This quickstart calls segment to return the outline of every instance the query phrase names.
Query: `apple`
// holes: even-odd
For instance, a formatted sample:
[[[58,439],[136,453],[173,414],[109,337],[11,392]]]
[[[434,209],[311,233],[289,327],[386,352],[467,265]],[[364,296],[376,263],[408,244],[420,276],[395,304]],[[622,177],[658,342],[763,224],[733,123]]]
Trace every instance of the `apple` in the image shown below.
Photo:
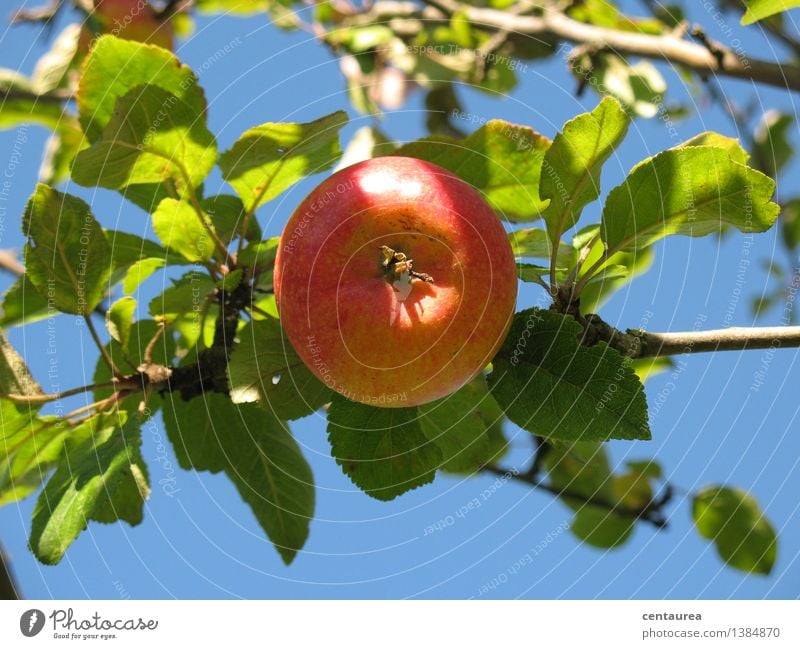
[[[163,21],[158,18],[155,10],[147,0],[94,0],[93,17],[101,26],[100,34],[112,34],[121,38],[157,45],[164,48],[172,50],[174,43],[174,28],[170,20]],[[79,48],[83,52],[88,52],[92,40],[95,35],[85,23],[82,29]]]
[[[284,331],[301,359],[318,378],[348,399],[380,407],[407,407],[427,403],[453,393],[485,369],[506,336],[514,312],[517,290],[516,266],[508,238],[496,215],[476,189],[441,167],[416,159],[393,156],[376,158],[342,169],[325,180],[304,199],[288,222],[280,239],[274,273],[275,296]]]

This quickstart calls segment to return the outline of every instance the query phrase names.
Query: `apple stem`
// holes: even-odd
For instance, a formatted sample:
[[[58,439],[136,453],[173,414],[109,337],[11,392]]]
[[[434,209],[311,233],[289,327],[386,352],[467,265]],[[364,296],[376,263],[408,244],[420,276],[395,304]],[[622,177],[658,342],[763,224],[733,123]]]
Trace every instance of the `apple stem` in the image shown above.
[[[379,247],[384,257],[381,265],[385,272],[391,277],[393,281],[399,278],[406,272],[411,278],[415,278],[427,283],[434,283],[433,277],[425,273],[419,272],[413,270],[413,259],[408,258],[403,252],[397,251],[387,246],[383,245]]]

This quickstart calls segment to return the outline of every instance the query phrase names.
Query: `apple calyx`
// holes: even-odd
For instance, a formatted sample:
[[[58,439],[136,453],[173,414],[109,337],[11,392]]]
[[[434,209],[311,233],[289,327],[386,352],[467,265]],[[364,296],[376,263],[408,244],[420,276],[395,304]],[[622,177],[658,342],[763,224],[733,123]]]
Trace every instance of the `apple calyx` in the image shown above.
[[[434,278],[425,273],[419,272],[413,270],[413,259],[408,258],[406,254],[400,251],[397,251],[385,245],[378,247],[383,255],[383,260],[381,266],[393,284],[398,280],[415,278],[427,283],[434,283]]]

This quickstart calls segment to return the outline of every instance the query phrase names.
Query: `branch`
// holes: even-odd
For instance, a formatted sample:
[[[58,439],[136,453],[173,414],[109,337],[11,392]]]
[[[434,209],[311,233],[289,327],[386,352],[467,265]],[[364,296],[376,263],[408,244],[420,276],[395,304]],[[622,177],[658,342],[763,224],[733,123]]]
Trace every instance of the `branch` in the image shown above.
[[[455,0],[422,0],[428,5],[436,8],[448,15],[459,13],[465,14],[469,21],[483,27],[544,38],[555,38],[577,44],[590,44],[596,49],[605,49],[621,54],[664,60],[670,63],[684,66],[702,75],[711,73],[794,90],[800,90],[800,65],[793,63],[776,63],[738,56],[735,52],[721,44],[711,41],[706,44],[691,43],[677,34],[652,35],[618,30],[583,23],[572,19],[560,12],[547,9],[542,16],[520,15],[510,9],[502,11],[465,5]]]
[[[559,488],[543,482],[530,472],[518,473],[497,466],[485,465],[482,470],[495,475],[508,476],[532,487],[563,499],[568,498],[579,501],[586,505],[596,506],[622,516],[645,521],[659,528],[667,527],[667,522],[661,510],[672,499],[672,488],[667,484],[661,497],[654,499],[641,509],[628,507],[619,503],[612,503],[600,498],[583,494],[564,488]]]
[[[714,330],[664,333],[656,333],[630,329],[623,332],[606,323],[597,314],[586,315],[584,343],[590,345],[600,342],[605,342],[629,358],[648,358],[693,353],[800,347],[800,326],[750,327],[733,327]]]

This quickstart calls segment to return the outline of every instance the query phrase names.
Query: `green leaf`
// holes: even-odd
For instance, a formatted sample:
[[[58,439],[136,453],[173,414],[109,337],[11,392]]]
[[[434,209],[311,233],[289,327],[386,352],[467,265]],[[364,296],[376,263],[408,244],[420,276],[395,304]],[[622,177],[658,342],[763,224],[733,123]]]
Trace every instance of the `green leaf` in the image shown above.
[[[747,10],[741,20],[741,24],[747,25],[763,19],[775,14],[786,11],[793,8],[800,7],[800,0],[744,0]]]
[[[776,178],[790,160],[794,154],[794,150],[790,140],[791,134],[795,126],[795,120],[793,116],[772,110],[766,113],[755,132],[753,144],[753,153],[758,169],[772,178]]]
[[[649,270],[655,258],[655,252],[652,247],[628,252],[622,251],[611,254],[599,266],[581,293],[581,308],[584,313],[597,312],[607,301],[615,293],[636,278]],[[603,243],[598,235],[601,226],[595,224],[582,229],[573,240],[573,246],[576,256],[589,241],[593,242],[583,264],[580,277],[602,259],[606,251]]]
[[[235,403],[247,403],[261,400],[266,410],[270,410],[280,419],[296,419],[314,412],[331,399],[332,393],[328,387],[313,375],[298,356],[285,336],[278,321],[271,318],[247,323],[238,334],[239,342],[231,352],[228,367],[231,400]]]
[[[704,489],[695,495],[693,502],[693,517],[699,533],[705,538],[713,541],[720,556],[725,563],[742,571],[763,574],[770,574],[777,556],[777,540],[774,528],[764,515],[754,498],[742,490],[721,486],[712,486]]]
[[[91,147],[78,153],[73,164],[72,173],[73,180],[80,185],[125,190],[129,185],[160,184],[169,181],[174,182],[182,193],[199,186],[216,162],[217,152],[216,141],[205,125],[202,115],[196,109],[168,91],[153,85],[136,86],[119,99],[107,125],[98,139]]]
[[[600,178],[602,166],[626,135],[630,119],[616,100],[606,97],[592,112],[579,115],[565,124],[562,132],[557,135],[544,157],[540,190],[542,198],[551,200],[544,214],[550,241],[558,241],[563,233],[577,223],[584,207],[598,198],[600,191]]]
[[[499,460],[505,448],[505,443],[496,444],[497,434],[502,440],[502,423],[505,415],[487,389],[485,376],[481,375],[456,392],[443,399],[418,407],[420,424],[425,434],[441,451],[442,461],[440,468],[454,473],[474,473],[483,466]]]
[[[213,343],[214,329],[219,308],[216,299],[215,285],[211,278],[205,273],[195,271],[188,273],[177,279],[172,280],[172,285],[150,301],[149,312],[155,318],[163,320],[180,334],[180,347],[184,350],[190,350],[199,343],[201,348],[209,347]]]
[[[506,340],[492,363],[493,368],[489,378],[490,390],[511,421],[543,438],[570,441],[602,441],[610,439],[650,439],[646,403],[643,388],[627,360],[615,350],[602,343],[592,347],[583,347],[578,343],[583,329],[573,318],[546,310],[530,309],[516,315]]]
[[[245,211],[243,203],[238,197],[224,194],[204,199],[201,203],[201,207],[209,216],[219,237],[225,244],[229,244],[237,236],[244,223]],[[249,218],[245,239],[250,242],[258,241],[262,236],[260,226],[255,218]]]
[[[746,233],[762,232],[772,227],[780,208],[770,201],[775,189],[775,182],[761,173],[732,160],[724,150],[708,145],[667,150],[633,168],[625,182],[611,191],[607,198],[602,217],[602,236],[608,249],[615,251],[643,248],[668,235],[678,234],[700,236],[719,231],[723,224],[729,224]]]
[[[547,201],[540,198],[539,187],[543,159],[551,141],[527,127],[519,126],[500,120],[491,120],[464,140],[441,137],[426,138],[406,145],[396,151],[395,155],[413,157],[431,162],[449,170],[480,191],[499,216],[513,222],[533,221],[540,218],[542,210],[546,207]]]
[[[563,492],[558,497],[575,512],[570,530],[575,536],[591,546],[603,548],[614,548],[625,542],[632,532],[636,520],[610,511],[609,507],[586,503],[589,499],[604,502],[613,507],[619,501],[614,489],[615,481],[604,445],[596,443],[579,442],[565,446],[551,446],[545,457],[545,466],[548,471],[551,486]]]
[[[100,139],[102,134],[111,121],[118,100],[136,87],[148,84],[156,86],[178,97],[197,118],[205,113],[206,105],[204,94],[196,76],[187,66],[181,64],[173,54],[161,48],[115,37],[111,35],[105,35],[97,39],[83,66],[77,93],[77,102],[81,124],[89,140],[93,143]]]
[[[347,116],[342,110],[332,114],[309,123],[267,123],[250,129],[243,134],[231,149],[221,155],[219,163],[223,176],[234,188],[248,211],[253,211],[259,206],[275,197],[306,176],[329,169],[338,159],[341,154],[337,133],[347,123]]]
[[[23,358],[18,353],[0,330],[0,395],[7,394],[15,394],[28,396],[42,394],[41,388],[33,377]]]
[[[587,85],[602,96],[608,95],[618,100],[630,114],[646,118],[656,117],[662,105],[663,95],[667,89],[667,84],[658,69],[649,61],[641,61],[635,64],[630,64],[621,57],[614,54],[603,54],[592,59],[592,69],[588,72],[580,66],[573,68],[573,72],[580,76],[590,76],[592,81]]]
[[[131,297],[127,296],[121,298],[112,304],[106,315],[106,325],[111,337],[127,349],[132,324],[137,304],[136,300]]]
[[[570,529],[575,536],[591,546],[606,549],[615,548],[625,543],[632,533],[635,523],[633,518],[624,516],[604,508],[591,505],[586,505],[575,514]]]
[[[140,452],[141,439],[140,422],[135,417],[125,422],[125,412],[121,411],[117,416],[91,418],[92,433],[85,443],[70,448],[41,493],[34,509],[29,543],[34,555],[44,564],[55,564],[60,561],[68,547],[93,518],[105,522],[124,520],[134,526],[142,521],[143,504],[149,493],[145,468]]]
[[[738,139],[728,137],[712,131],[706,131],[695,136],[687,140],[674,148],[679,148],[705,146],[711,146],[722,149],[727,152],[733,161],[746,165],[750,159],[750,155],[741,145]]]
[[[280,237],[273,237],[264,241],[251,243],[242,250],[238,257],[239,263],[249,267],[261,269],[272,269],[277,252]]]
[[[651,378],[668,371],[672,370],[674,366],[674,362],[671,357],[655,357],[651,358],[636,359],[632,360],[632,367],[643,384]]]
[[[136,262],[130,266],[125,274],[122,284],[124,294],[133,294],[141,284],[149,277],[158,270],[165,267],[166,263],[164,259],[160,258],[146,258]]]
[[[0,319],[0,327],[12,327],[25,324],[30,324],[48,317],[50,311],[47,298],[41,295],[25,273],[16,280],[8,289],[4,295],[2,305],[2,315]],[[53,313],[58,313],[53,304]]]
[[[214,243],[207,229],[211,227],[204,216],[199,215],[188,202],[174,199],[168,198],[161,201],[152,216],[153,229],[168,252],[173,252],[179,254],[189,262],[203,262],[210,261],[215,251]]]
[[[336,171],[375,157],[392,154],[398,148],[378,129],[371,126],[365,126],[358,129],[348,143],[339,162],[333,170]]]
[[[368,495],[380,500],[388,501],[410,490],[433,481],[436,469],[443,463],[443,457],[438,445],[431,441],[423,425],[417,408],[378,408],[350,401],[337,394],[333,398],[328,414],[328,430],[333,456],[349,478]]]
[[[795,198],[784,204],[781,209],[782,234],[785,245],[790,249],[797,248],[800,244],[800,198]]]
[[[235,405],[223,395],[209,393],[187,402],[174,397],[165,404],[165,427],[182,468],[215,472],[225,471],[286,563],[290,563],[307,539],[309,524],[314,512],[314,485],[312,472],[299,447],[284,423],[276,419],[266,409],[254,404]]]
[[[40,488],[43,481],[54,468],[62,450],[64,442],[70,433],[69,428],[62,424],[55,422],[53,417],[39,417],[34,413],[37,407],[13,403],[0,397],[0,506],[25,498]]]
[[[40,294],[50,299],[60,311],[87,316],[102,300],[111,271],[111,249],[99,224],[95,219],[88,205],[80,199],[67,194],[63,194],[43,184],[38,184],[35,192],[27,204],[23,220],[23,232],[29,237],[25,250],[25,263],[28,277]]]
[[[74,116],[65,114],[48,140],[45,146],[44,157],[39,171],[40,181],[50,185],[55,185],[64,181],[69,177],[71,166],[75,156],[86,144],[83,133],[77,120]]]

